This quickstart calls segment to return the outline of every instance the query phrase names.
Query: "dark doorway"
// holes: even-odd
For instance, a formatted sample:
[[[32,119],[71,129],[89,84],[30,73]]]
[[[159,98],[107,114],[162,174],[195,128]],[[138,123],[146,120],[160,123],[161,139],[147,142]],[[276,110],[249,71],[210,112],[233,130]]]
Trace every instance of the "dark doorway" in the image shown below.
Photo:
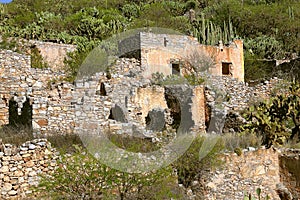
[[[227,63],[223,62],[222,65],[222,75],[230,75],[231,74],[230,71],[230,67],[232,63]]]
[[[177,130],[179,128],[181,121],[181,110],[180,103],[176,97],[174,96],[165,94],[165,98],[167,103],[168,108],[170,109],[170,113],[173,120],[172,124],[171,125],[172,128]]]
[[[175,75],[180,75],[180,65],[176,63],[172,63],[172,74]]]
[[[12,97],[9,101],[9,126],[20,128],[26,127],[31,129],[32,127],[32,105],[30,105],[30,102],[28,98],[26,98],[26,100],[23,104],[23,106],[21,110],[21,114],[19,116],[18,111],[18,106],[17,102],[13,100],[13,98]]]
[[[101,96],[107,96],[107,95],[104,83],[101,82],[100,87],[100,92],[99,92]]]

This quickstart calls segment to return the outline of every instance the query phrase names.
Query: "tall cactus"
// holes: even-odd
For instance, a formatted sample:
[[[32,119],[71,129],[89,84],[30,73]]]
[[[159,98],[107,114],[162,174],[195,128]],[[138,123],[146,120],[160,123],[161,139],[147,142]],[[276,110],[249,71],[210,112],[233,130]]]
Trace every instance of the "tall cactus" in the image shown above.
[[[193,35],[197,38],[200,43],[210,45],[214,45],[218,43],[221,39],[224,43],[229,43],[230,41],[236,37],[235,31],[232,24],[230,19],[229,18],[228,25],[224,20],[223,27],[219,26],[208,20],[204,18],[204,16],[202,13],[201,17],[201,21],[196,21],[198,22],[194,23],[193,30]]]

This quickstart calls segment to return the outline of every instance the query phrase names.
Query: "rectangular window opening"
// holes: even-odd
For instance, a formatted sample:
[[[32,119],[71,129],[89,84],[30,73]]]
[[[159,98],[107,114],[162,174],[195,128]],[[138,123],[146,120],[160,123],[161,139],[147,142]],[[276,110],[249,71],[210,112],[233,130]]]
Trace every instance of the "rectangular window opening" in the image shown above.
[[[180,75],[180,65],[175,63],[172,63],[172,74],[175,75]]]
[[[230,67],[232,63],[227,63],[223,62],[222,65],[222,75],[231,75],[230,71]]]

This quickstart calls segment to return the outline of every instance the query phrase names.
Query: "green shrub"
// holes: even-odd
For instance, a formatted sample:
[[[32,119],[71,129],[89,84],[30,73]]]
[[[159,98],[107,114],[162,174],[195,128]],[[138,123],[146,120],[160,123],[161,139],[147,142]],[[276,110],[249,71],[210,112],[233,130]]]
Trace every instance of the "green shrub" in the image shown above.
[[[45,68],[49,68],[49,65],[44,61],[42,56],[41,56],[39,51],[38,48],[34,47],[35,48],[31,48],[31,67],[34,68],[44,69]]]
[[[241,156],[242,154],[243,153],[241,148],[235,148],[234,151],[238,156]]]
[[[74,145],[81,147],[83,147],[83,144],[80,137],[76,134],[63,134],[55,132],[54,132],[44,137],[51,143],[52,146],[58,150],[61,154],[70,153],[76,153],[77,151],[77,150]]]
[[[63,155],[59,163],[58,162],[59,167],[49,175],[43,176],[36,190],[42,196],[52,199],[100,199],[105,191],[104,192],[105,188],[110,189],[112,185],[111,184],[111,180],[113,177],[113,170],[111,170],[107,167],[98,162],[95,158],[84,151],[78,147],[76,153],[72,155],[69,154]]]
[[[35,188],[35,194],[39,194],[39,198],[56,199],[119,199],[123,200],[136,199],[160,199],[173,198],[182,199],[183,193],[178,187],[172,168],[168,167],[157,170],[144,173],[129,173],[116,170],[101,163],[91,155],[81,148],[76,145],[76,152],[72,154],[66,154],[62,156],[58,164],[58,168],[50,174],[44,176],[43,175],[39,185]],[[177,188],[175,192],[172,189]]]
[[[224,147],[223,144],[222,140],[219,138],[216,143],[211,150],[204,158],[200,160],[199,158],[199,154],[201,147],[204,143],[203,143],[205,138],[200,136],[197,136],[189,148],[174,164],[174,166],[177,170],[178,177],[179,183],[183,184],[185,187],[189,187],[194,180],[198,180],[201,176],[204,171],[209,169],[213,169],[221,166],[222,162],[219,158],[218,160],[218,155]]]
[[[176,75],[169,75],[165,77],[162,73],[157,73],[159,72],[152,74],[152,84],[161,85],[159,86],[173,85],[186,84],[188,83],[187,79],[182,76]]]

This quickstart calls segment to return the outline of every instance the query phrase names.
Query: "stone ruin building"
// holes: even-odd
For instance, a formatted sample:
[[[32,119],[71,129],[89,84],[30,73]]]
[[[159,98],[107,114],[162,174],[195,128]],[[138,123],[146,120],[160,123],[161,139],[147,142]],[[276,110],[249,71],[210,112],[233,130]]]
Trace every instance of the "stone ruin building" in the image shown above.
[[[97,127],[103,129],[109,129],[115,132],[126,132],[126,130],[147,130],[160,131],[170,127],[177,130],[186,131],[204,131],[211,117],[207,110],[207,105],[213,106],[215,92],[207,92],[221,85],[230,96],[228,102],[224,102],[225,110],[238,110],[246,107],[251,96],[256,96],[269,90],[271,83],[259,88],[251,88],[244,84],[243,54],[242,41],[236,39],[228,46],[220,44],[216,46],[201,45],[192,37],[179,35],[157,34],[146,32],[139,33],[119,42],[120,57],[111,68],[110,76],[104,71],[71,83],[62,80],[66,76],[59,66],[68,52],[74,50],[75,46],[41,42],[33,43],[39,50],[44,59],[53,68],[43,69],[31,68],[30,56],[20,54],[6,50],[0,50],[0,126],[18,123],[31,126],[35,133],[71,133],[77,130],[93,129]],[[185,60],[191,61],[196,51],[197,55],[204,55],[212,57],[215,64],[209,67],[211,86],[203,85],[196,86],[178,85],[163,87],[151,84],[150,75],[156,72],[160,72],[166,75],[174,74],[183,75],[189,71]],[[130,51],[125,48],[130,40]]]
[[[46,69],[31,68],[31,61],[30,56],[7,50],[0,50],[0,126],[13,125],[26,125],[31,127],[36,134],[69,133],[85,130],[109,129],[117,133],[135,132],[140,133],[139,129],[143,129],[143,134],[151,134],[151,131],[160,131],[168,127],[183,131],[192,130],[199,131],[207,128],[207,120],[212,114],[207,112],[207,106],[214,106],[217,97],[214,88],[221,85],[226,93],[227,100],[222,103],[225,111],[245,109],[252,97],[258,98],[268,95],[275,86],[277,79],[273,79],[255,87],[249,87],[244,82],[242,42],[238,40],[227,46],[207,46],[199,44],[193,38],[186,36],[146,33],[141,33],[134,38],[138,38],[134,51],[117,60],[112,67],[110,76],[105,72],[99,72],[90,77],[78,80],[74,83],[70,83],[63,80],[66,75],[60,67],[67,52],[74,50],[75,46],[40,42],[35,42],[34,45],[52,68]],[[250,191],[254,192],[257,187],[263,187],[263,191],[271,195],[272,199],[279,199],[276,190],[276,183],[284,183],[292,192],[299,180],[289,173],[299,174],[297,170],[294,172],[287,168],[288,164],[299,160],[299,151],[292,156],[283,157],[279,151],[270,150],[246,151],[244,156],[238,156],[234,154],[225,154],[224,158],[228,163],[225,170],[217,173],[207,172],[207,176],[202,176],[206,181],[205,186],[209,192],[204,196],[209,199],[236,198],[243,198],[243,191]],[[58,157],[53,150],[48,150],[46,141],[39,139],[32,142],[25,142],[20,148],[20,152],[14,155],[10,150],[8,144],[4,145],[4,153],[0,152],[2,161],[21,157],[22,159],[11,160],[8,165],[0,167],[0,174],[10,178],[2,179],[1,197],[6,198],[19,195],[24,198],[29,191],[28,185],[36,184],[38,171],[48,172],[54,169]],[[214,59],[214,65],[210,69],[209,83],[198,86],[178,85],[164,87],[156,85],[152,85],[149,79],[152,73],[160,72],[166,75],[175,74],[184,75],[187,71],[185,59],[190,57],[186,52],[193,48],[197,52],[210,54]],[[121,52],[126,41],[122,41],[119,47]],[[11,171],[19,166],[23,166],[21,170]],[[42,158],[33,161],[37,154]],[[298,195],[300,190],[294,190]],[[32,170],[35,165],[37,170]]]
[[[210,74],[217,76],[228,76],[243,82],[244,80],[244,68],[243,45],[243,40],[233,40],[230,44],[226,45],[221,42],[220,40],[219,45],[214,46],[208,45],[203,45],[198,42],[197,39],[186,35],[181,35],[159,34],[148,32],[140,32],[132,36],[127,38],[120,42],[119,46],[120,54],[129,57],[134,57],[140,60],[142,65],[145,69],[143,73],[144,78],[151,78],[152,74],[158,72],[168,75],[175,74],[184,75],[186,69],[185,68],[186,61],[190,62],[190,64],[196,64],[197,61],[201,62],[201,60],[210,58],[213,59],[212,64],[208,63],[209,66],[199,66],[202,67],[209,67]]]

